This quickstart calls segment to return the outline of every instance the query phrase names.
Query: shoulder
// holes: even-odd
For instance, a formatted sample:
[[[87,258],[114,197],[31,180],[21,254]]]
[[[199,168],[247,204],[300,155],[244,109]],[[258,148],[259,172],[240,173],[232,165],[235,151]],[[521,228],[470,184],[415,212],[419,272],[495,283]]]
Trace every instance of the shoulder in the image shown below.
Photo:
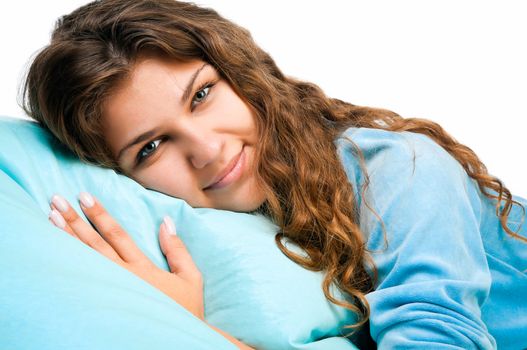
[[[428,217],[436,215],[438,211],[449,212],[455,217],[455,212],[479,216],[481,209],[479,193],[476,181],[469,177],[460,163],[442,147],[426,135],[412,132],[394,132],[377,129],[363,128],[349,128],[335,140],[339,156],[354,191],[356,201],[361,213],[361,219],[364,229],[371,229],[370,225],[375,225],[379,222],[371,209],[383,219],[393,219],[400,225],[398,218],[406,218],[415,216]]]
[[[368,128],[358,128],[352,127],[344,131],[335,141],[338,155],[352,184],[361,184],[367,179],[380,181],[409,180],[418,177],[425,177],[431,182],[451,179],[466,180],[467,176],[461,164],[441,146],[424,134],[409,132],[397,132]]]

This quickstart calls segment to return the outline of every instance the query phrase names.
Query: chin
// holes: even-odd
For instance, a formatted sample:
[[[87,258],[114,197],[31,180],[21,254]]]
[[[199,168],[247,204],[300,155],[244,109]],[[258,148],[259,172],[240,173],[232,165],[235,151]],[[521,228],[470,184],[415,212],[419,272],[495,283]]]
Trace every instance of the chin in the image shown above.
[[[228,199],[216,200],[209,200],[197,202],[186,201],[189,205],[195,208],[209,208],[221,210],[225,210],[237,212],[242,212],[246,213],[255,211],[261,207],[264,203],[266,199],[265,197],[257,194],[251,194],[253,195],[242,196]]]
[[[242,195],[242,193],[228,201],[225,205],[224,209],[237,212],[251,212],[255,211],[261,207],[266,201],[266,197],[263,192],[253,190],[248,193],[247,192]]]
[[[253,198],[255,199],[231,203],[228,204],[218,209],[228,210],[238,212],[245,212],[245,213],[257,211],[264,203],[266,199]]]

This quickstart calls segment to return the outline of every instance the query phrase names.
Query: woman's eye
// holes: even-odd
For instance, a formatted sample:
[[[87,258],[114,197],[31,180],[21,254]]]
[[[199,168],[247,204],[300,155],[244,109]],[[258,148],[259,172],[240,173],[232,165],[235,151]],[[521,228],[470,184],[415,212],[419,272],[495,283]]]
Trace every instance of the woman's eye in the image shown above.
[[[195,95],[194,96],[191,107],[193,108],[198,104],[203,102],[207,97],[212,86],[212,85],[209,84],[197,91]]]
[[[158,147],[162,139],[158,139],[150,142],[143,147],[139,152],[137,156],[137,163],[139,163],[152,154]]]

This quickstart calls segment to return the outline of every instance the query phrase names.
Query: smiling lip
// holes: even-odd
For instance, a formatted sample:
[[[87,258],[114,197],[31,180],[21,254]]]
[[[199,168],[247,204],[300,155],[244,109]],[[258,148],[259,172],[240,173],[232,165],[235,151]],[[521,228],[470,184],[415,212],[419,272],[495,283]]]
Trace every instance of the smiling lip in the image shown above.
[[[231,160],[224,170],[216,178],[212,183],[212,184],[204,188],[204,190],[209,190],[222,188],[229,185],[239,179],[243,172],[243,168],[245,161],[245,153],[243,147],[241,152]]]

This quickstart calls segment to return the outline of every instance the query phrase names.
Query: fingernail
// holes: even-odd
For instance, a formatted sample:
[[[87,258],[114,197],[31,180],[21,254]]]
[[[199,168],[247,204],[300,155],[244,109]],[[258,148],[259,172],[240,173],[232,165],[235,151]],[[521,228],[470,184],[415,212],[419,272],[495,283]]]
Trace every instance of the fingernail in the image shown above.
[[[163,220],[163,222],[165,226],[165,228],[168,234],[176,236],[177,234],[176,235],[175,225],[173,221],[169,216],[165,216]]]
[[[54,195],[52,198],[52,202],[57,209],[61,212],[65,212],[67,211],[69,206],[68,205],[67,201],[62,197],[58,195]]]
[[[55,209],[54,209],[49,213],[49,217],[51,221],[52,221],[54,225],[61,229],[64,229],[66,225],[66,223],[64,219],[60,213]]]
[[[94,199],[89,193],[85,192],[81,192],[79,195],[79,199],[82,205],[86,208],[91,208],[94,204],[95,203]]]

